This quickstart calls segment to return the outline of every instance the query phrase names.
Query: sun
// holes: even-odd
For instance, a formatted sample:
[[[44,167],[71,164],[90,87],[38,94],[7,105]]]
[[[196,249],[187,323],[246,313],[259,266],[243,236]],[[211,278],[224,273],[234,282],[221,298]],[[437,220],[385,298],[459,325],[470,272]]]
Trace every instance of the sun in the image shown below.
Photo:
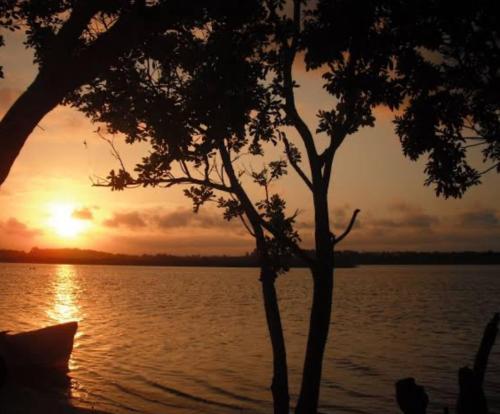
[[[75,238],[85,231],[88,226],[87,222],[74,217],[74,213],[77,208],[73,203],[52,203],[49,207],[50,215],[48,224],[54,231],[57,235],[63,238]]]

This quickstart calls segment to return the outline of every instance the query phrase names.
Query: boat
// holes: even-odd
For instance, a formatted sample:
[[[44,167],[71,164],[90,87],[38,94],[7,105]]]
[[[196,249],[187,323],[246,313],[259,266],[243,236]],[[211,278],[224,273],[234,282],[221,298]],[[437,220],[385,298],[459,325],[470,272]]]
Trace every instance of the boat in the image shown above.
[[[68,372],[68,364],[73,348],[74,339],[78,326],[78,322],[69,322],[31,331],[14,334],[7,332],[0,332],[0,360],[9,372],[15,373],[16,371],[35,370],[48,370],[60,372]]]

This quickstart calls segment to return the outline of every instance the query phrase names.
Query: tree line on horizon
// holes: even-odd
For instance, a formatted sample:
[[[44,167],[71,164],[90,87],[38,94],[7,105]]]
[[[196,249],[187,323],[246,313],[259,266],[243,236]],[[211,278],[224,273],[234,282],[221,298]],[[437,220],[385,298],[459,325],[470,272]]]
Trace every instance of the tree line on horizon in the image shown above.
[[[241,255],[204,255],[200,254],[178,255],[162,253],[154,254],[129,254],[111,253],[93,250],[68,248],[50,249],[33,248],[28,252],[13,250],[0,249],[0,262],[12,263],[91,264],[154,266],[199,266],[222,267],[259,267],[258,253],[254,251]],[[469,264],[482,265],[488,264],[493,265],[500,265],[500,252],[489,251],[477,252],[473,251],[455,252],[386,251],[371,252],[344,250],[335,251],[335,259],[338,267],[345,268],[366,265],[453,265]],[[288,265],[292,268],[302,268],[307,267],[306,263],[302,262],[297,258],[290,258]]]

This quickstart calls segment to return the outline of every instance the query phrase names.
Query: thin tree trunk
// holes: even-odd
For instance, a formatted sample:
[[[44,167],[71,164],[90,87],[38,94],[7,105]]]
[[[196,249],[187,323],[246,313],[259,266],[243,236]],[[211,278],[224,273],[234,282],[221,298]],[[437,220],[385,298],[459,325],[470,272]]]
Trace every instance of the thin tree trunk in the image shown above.
[[[267,324],[271,341],[273,354],[273,377],[271,387],[274,405],[274,414],[289,414],[289,401],[288,378],[287,361],[285,344],[277,295],[275,285],[276,273],[269,268],[261,267],[261,278],[263,298]]]
[[[333,299],[333,246],[329,228],[327,193],[326,189],[319,187],[314,194],[315,218],[315,227],[316,267],[313,271],[313,298],[310,316],[310,321],[307,345],[300,393],[296,410],[296,414],[316,414],[318,409],[323,359],[329,331]]]
[[[306,353],[303,371],[301,390],[296,410],[296,414],[313,414],[317,413],[319,399],[322,368],[324,353],[328,336],[331,317],[333,290],[333,270],[326,270],[314,274],[313,279],[313,300],[310,317],[310,322]]]
[[[286,350],[277,295],[275,287],[275,281],[277,276],[269,257],[265,240],[264,231],[261,225],[260,219],[250,199],[241,185],[235,172],[228,152],[223,142],[220,143],[219,149],[223,164],[232,186],[250,222],[254,232],[261,270],[261,280],[265,311],[267,324],[272,346],[273,356],[273,377],[271,387],[275,414],[289,414],[289,401],[288,374]]]

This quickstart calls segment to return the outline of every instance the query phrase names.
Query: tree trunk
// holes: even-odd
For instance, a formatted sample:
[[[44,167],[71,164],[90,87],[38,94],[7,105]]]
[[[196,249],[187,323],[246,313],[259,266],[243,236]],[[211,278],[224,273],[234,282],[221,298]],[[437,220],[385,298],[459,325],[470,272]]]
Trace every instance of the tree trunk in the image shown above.
[[[250,199],[242,187],[234,170],[229,154],[223,142],[219,144],[220,154],[231,184],[249,220],[255,235],[257,251],[259,255],[259,262],[261,269],[261,278],[262,288],[266,318],[272,346],[273,356],[273,377],[271,387],[275,414],[289,414],[289,402],[288,373],[285,342],[282,327],[278,301],[275,286],[275,282],[277,275],[272,265],[267,248],[264,232],[260,222],[260,219]]]
[[[313,275],[313,300],[310,317],[310,322],[307,346],[303,372],[301,390],[296,410],[296,414],[313,414],[317,413],[324,352],[327,341],[331,316],[333,289],[333,269],[329,270],[324,270]]]
[[[330,326],[333,297],[333,245],[329,227],[329,221],[327,191],[322,185],[317,184],[314,192],[315,226],[316,266],[313,270],[313,296],[307,345],[300,393],[296,409],[296,414],[316,414],[318,408],[323,359]]]
[[[45,115],[58,105],[64,97],[64,93],[44,73],[40,73],[28,88],[17,100],[11,107],[0,122],[0,185],[4,182],[10,170],[13,163],[20,152],[29,135]]]
[[[272,270],[263,266],[261,269],[261,276],[262,290],[267,324],[271,341],[273,354],[273,377],[271,387],[274,405],[274,414],[289,414],[289,401],[288,378],[286,351],[279,307],[275,286],[276,273]]]

